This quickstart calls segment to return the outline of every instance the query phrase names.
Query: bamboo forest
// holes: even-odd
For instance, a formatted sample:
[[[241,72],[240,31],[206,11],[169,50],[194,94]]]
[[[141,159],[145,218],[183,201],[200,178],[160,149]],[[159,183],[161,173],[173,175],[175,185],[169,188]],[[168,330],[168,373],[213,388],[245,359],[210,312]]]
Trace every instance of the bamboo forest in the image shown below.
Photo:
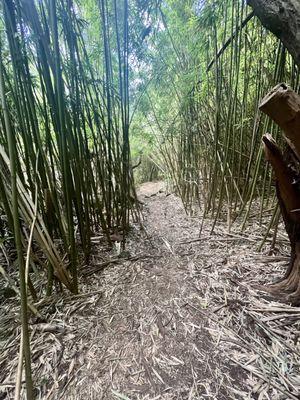
[[[0,0],[0,400],[114,400],[287,400],[300,399],[300,0]]]

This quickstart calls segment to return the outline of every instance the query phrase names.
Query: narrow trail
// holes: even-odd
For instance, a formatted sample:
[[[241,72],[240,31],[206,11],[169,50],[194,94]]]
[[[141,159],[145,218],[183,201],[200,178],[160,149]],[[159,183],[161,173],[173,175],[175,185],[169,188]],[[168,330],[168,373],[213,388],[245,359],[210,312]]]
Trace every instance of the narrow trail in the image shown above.
[[[211,341],[206,320],[195,308],[202,306],[205,293],[197,286],[191,260],[194,256],[198,257],[187,243],[188,239],[197,237],[199,220],[187,217],[179,199],[172,194],[168,196],[163,192],[161,183],[153,184],[149,183],[142,186],[139,193],[141,200],[145,203],[144,222],[145,231],[139,236],[132,235],[128,244],[129,251],[139,255],[137,260],[108,268],[102,273],[100,286],[105,292],[105,296],[97,303],[98,311],[97,326],[92,334],[94,343],[87,351],[84,366],[80,372],[82,379],[76,378],[77,383],[64,398],[85,399],[200,399],[211,398],[222,399],[239,398],[233,396],[232,387],[242,387],[243,371],[229,364],[219,348]]]
[[[37,307],[47,319],[47,324],[30,319],[33,375],[38,399],[69,400],[176,400],[234,399],[239,400],[284,400],[300,398],[299,308],[293,307],[264,298],[254,287],[272,281],[283,274],[289,251],[282,236],[281,250],[274,256],[256,252],[261,235],[255,218],[245,233],[227,232],[225,223],[219,222],[214,234],[210,234],[211,222],[207,220],[199,239],[199,216],[192,217],[186,216],[180,198],[166,192],[162,182],[143,184],[138,195],[143,203],[143,224],[134,224],[128,238],[127,251],[118,255],[117,248],[109,249],[102,235],[94,237],[91,262],[81,268],[81,293],[77,296],[58,293],[40,303]],[[14,386],[20,338],[19,324],[15,316],[19,313],[19,299],[13,298],[2,304],[0,312],[4,315],[0,329],[0,337],[8,337],[0,359],[1,378],[0,400],[14,400]]]

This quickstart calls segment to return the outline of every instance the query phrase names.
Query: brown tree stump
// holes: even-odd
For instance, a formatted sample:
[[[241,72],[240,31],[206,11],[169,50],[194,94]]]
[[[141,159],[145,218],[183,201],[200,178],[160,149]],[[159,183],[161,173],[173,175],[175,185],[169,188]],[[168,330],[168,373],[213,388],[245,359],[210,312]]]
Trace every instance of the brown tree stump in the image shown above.
[[[269,116],[283,129],[285,138],[289,147],[286,158],[281,151],[271,136],[267,134],[263,136],[263,142],[266,159],[272,166],[276,180],[276,190],[281,212],[290,242],[291,248],[291,257],[289,266],[282,280],[264,289],[284,300],[295,305],[300,303],[300,183],[300,176],[299,172],[300,162],[300,96],[285,84],[279,84],[261,101],[260,109]]]

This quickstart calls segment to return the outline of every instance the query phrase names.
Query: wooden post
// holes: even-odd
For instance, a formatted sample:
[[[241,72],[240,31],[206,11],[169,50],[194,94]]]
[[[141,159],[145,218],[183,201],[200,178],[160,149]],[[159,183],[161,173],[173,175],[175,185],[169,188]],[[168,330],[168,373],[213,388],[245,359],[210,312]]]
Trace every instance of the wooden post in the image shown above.
[[[284,136],[291,150],[295,157],[291,157],[288,163],[281,151],[271,136],[267,134],[263,136],[263,141],[266,158],[271,164],[275,174],[276,182],[276,191],[282,215],[289,238],[291,247],[291,257],[290,264],[282,280],[264,289],[270,292],[293,304],[300,304],[300,183],[300,176],[299,172],[300,160],[300,96],[285,84],[281,83],[274,88],[265,97],[262,101],[259,108],[273,120],[284,132]]]
[[[263,99],[259,107],[261,111],[268,115],[284,132],[287,141],[299,160],[300,160],[300,96],[284,83],[281,83],[273,88]]]

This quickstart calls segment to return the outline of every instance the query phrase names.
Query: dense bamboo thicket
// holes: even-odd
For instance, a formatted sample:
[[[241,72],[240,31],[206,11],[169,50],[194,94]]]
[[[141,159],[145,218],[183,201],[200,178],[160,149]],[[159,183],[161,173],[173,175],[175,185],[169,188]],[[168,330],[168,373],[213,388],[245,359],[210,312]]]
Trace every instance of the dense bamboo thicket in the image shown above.
[[[88,2],[84,5],[72,0],[37,1],[33,0],[3,0],[0,7],[0,100],[0,210],[1,250],[8,266],[0,271],[10,287],[20,294],[22,309],[22,336],[20,352],[24,354],[25,362],[27,399],[34,397],[31,375],[27,303],[27,286],[30,292],[29,309],[35,314],[40,316],[32,302],[52,293],[54,283],[74,293],[78,292],[78,265],[88,262],[91,250],[91,237],[94,232],[101,232],[111,245],[111,235],[117,233],[125,245],[126,233],[129,227],[130,212],[135,206],[135,192],[130,164],[129,133],[129,54],[128,5],[127,0],[121,2],[111,1]],[[15,262],[19,265],[19,281],[16,287],[10,275],[14,276]]]
[[[92,53],[92,48],[85,39],[89,32],[76,3],[69,1],[36,2],[27,0],[8,0],[3,3],[1,46],[1,91],[2,97],[1,120],[1,177],[0,182],[2,221],[2,232],[20,230],[20,242],[23,248],[27,247],[30,225],[36,249],[31,256],[31,263],[43,266],[48,270],[48,294],[51,290],[53,273],[70,290],[77,292],[77,242],[81,243],[83,253],[87,260],[90,250],[90,239],[93,229],[102,229],[108,240],[114,228],[125,231],[128,227],[129,211],[134,201],[134,193],[129,165],[129,142],[128,138],[129,116],[128,83],[128,33],[127,4],[117,8],[116,3],[99,2],[98,19],[98,42],[102,47],[97,51],[98,60]],[[16,191],[17,207],[13,204],[14,186]],[[20,218],[21,226],[14,226],[13,221]],[[62,239],[59,246],[54,242],[57,238]],[[112,52],[118,57],[112,59]],[[46,257],[40,256],[40,249]]]
[[[74,293],[78,292],[78,259],[81,252],[88,261],[91,247],[91,236],[94,231],[102,231],[110,244],[110,235],[117,231],[124,236],[129,225],[129,213],[134,205],[135,199],[130,163],[128,130],[129,126],[128,57],[128,9],[127,0],[118,5],[116,0],[109,2],[103,0],[82,8],[72,0],[63,1],[5,0],[1,3],[0,68],[0,93],[1,97],[0,120],[0,197],[2,250],[9,265],[14,261],[14,256],[10,254],[10,236],[13,232],[20,273],[20,287],[22,304],[24,347],[28,348],[26,300],[27,282],[32,298],[36,301],[41,295],[41,287],[35,287],[35,280],[44,274],[45,294],[51,295],[54,279]],[[98,16],[91,30],[83,17],[94,12]],[[25,354],[27,376],[30,380],[30,357],[28,349]],[[28,383],[28,398],[32,398],[31,387]],[[97,52],[92,46],[97,35]]]
[[[284,81],[297,90],[299,83],[298,70],[291,57],[273,35],[264,29],[244,1],[228,1],[186,2],[163,2],[158,8],[157,14],[152,13],[150,18],[153,34],[147,39],[151,45],[144,53],[146,59],[155,59],[151,79],[144,87],[146,94],[141,107],[145,129],[151,139],[153,153],[158,155],[161,167],[170,178],[189,212],[196,203],[204,208],[204,215],[211,215],[216,222],[220,217],[227,218],[229,228],[238,218],[241,228],[245,226],[253,205],[260,221],[264,211],[274,207],[274,191],[271,172],[266,166],[262,152],[261,137],[267,130],[277,137],[277,128],[257,110],[259,101],[274,84]],[[276,224],[279,216],[276,206],[271,224]],[[143,67],[139,75],[143,78]]]

